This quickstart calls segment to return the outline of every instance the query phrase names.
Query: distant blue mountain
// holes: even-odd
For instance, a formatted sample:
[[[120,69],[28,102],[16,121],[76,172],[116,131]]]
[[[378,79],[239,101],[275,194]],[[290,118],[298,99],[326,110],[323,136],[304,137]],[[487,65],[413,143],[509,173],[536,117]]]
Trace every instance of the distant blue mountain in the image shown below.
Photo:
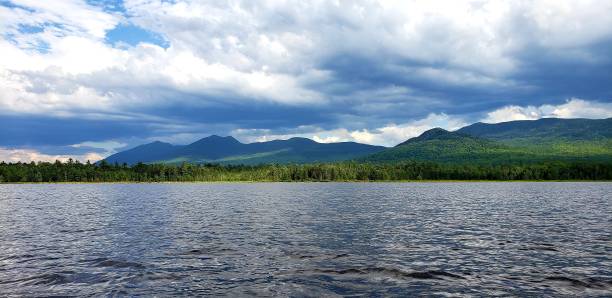
[[[133,164],[137,163],[141,161],[147,161],[162,160],[166,158],[172,154],[176,150],[184,146],[176,146],[171,144],[157,141],[151,143],[138,146],[131,149],[120,152],[112,155],[105,159],[107,162],[114,163],[116,162],[122,164],[122,163]]]
[[[286,140],[278,140],[245,144],[240,142],[231,136],[223,137],[212,135],[188,145],[179,146],[161,142],[155,142],[143,145],[114,154],[105,159],[109,163],[120,163],[135,164],[139,162],[148,163],[166,163],[173,164],[185,162],[198,163],[245,164],[249,165],[267,163],[297,163],[328,162],[348,160],[385,150],[385,147],[368,145],[352,142],[330,143],[319,143],[306,138],[293,138]]]

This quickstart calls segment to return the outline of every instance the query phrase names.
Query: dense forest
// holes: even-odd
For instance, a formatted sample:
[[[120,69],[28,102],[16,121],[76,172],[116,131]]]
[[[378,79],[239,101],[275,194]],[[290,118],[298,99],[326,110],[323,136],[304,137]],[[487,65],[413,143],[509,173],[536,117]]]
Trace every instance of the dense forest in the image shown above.
[[[190,181],[392,181],[415,180],[612,180],[612,163],[591,163],[551,162],[535,164],[487,165],[443,164],[410,161],[392,164],[382,164],[350,162],[311,164],[242,166],[232,165],[205,164],[197,165],[185,163],[180,165],[146,164],[141,163],[131,166],[124,164],[110,164],[103,161],[95,164],[69,160],[68,162],[10,163],[0,162],[0,182],[126,182],[130,181],[141,182]]]

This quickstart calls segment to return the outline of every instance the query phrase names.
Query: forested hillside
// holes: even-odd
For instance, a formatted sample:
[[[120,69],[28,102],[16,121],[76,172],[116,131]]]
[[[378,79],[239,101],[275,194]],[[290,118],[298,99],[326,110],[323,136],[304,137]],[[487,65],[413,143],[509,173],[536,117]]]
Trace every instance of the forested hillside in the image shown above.
[[[437,128],[425,132],[418,137],[410,139],[394,147],[359,159],[368,162],[394,162],[410,160],[417,161],[430,161],[443,163],[502,164],[521,164],[562,161],[571,162],[612,162],[612,119],[595,120],[581,119],[541,119],[534,121],[516,121],[494,124],[477,123],[452,132]]]

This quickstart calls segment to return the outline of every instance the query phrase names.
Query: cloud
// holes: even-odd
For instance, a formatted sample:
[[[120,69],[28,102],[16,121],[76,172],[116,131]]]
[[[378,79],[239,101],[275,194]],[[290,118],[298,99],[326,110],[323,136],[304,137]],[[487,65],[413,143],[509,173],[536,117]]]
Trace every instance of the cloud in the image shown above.
[[[156,138],[184,143],[201,136],[245,131],[245,138],[304,135],[323,141],[350,140],[392,145],[430,126],[418,121],[444,115],[459,122],[473,122],[492,112],[487,121],[544,117],[593,117],[610,115],[600,110],[612,100],[609,84],[612,80],[612,0],[488,1],[484,0],[434,1],[401,0],[309,1],[236,1],[148,0],[104,1],[57,0],[53,1],[13,0],[0,2],[0,121],[7,129],[0,132],[0,147],[17,148],[48,145],[65,148],[78,143],[115,141],[130,146]],[[599,99],[598,107],[572,100],[573,106],[559,101],[567,98]],[[547,110],[546,105],[558,107],[557,112]]]
[[[527,54],[537,55],[554,52],[558,59],[596,65],[609,63],[608,55],[600,55],[592,46],[609,39],[612,33],[612,21],[606,17],[612,6],[610,2],[540,1],[502,2],[492,1],[354,1],[350,3],[277,1],[182,1],[128,0],[124,2],[125,12],[111,11],[79,1],[62,0],[49,5],[38,1],[13,1],[14,7],[0,6],[0,15],[5,19],[0,46],[5,58],[0,60],[4,96],[0,101],[4,111],[70,114],[72,110],[86,108],[104,113],[135,108],[174,105],[197,106],[239,101],[244,102],[259,101],[295,105],[327,104],[336,107],[347,99],[395,87],[411,89],[412,96],[397,96],[394,101],[405,102],[446,89],[490,93],[492,89],[509,93],[526,88],[520,78]],[[105,42],[106,34],[126,22],[161,36],[169,43],[167,49],[145,42],[118,48]],[[44,51],[33,50],[30,45],[46,44]],[[449,101],[448,95],[438,95],[434,98]],[[26,25],[37,30],[22,30]],[[150,90],[164,90],[152,95]]]
[[[239,129],[232,132],[235,136],[244,141],[249,142],[255,142],[268,141],[276,139],[288,139],[292,137],[302,137],[309,138],[321,143],[342,142],[350,141],[367,144],[393,146],[410,138],[415,137],[427,130],[437,127],[443,128],[449,130],[456,130],[466,125],[463,119],[443,114],[430,114],[425,118],[400,124],[389,124],[385,126],[370,130],[369,129],[351,130],[341,128],[329,130],[325,130],[315,127],[300,127],[292,133],[278,134],[274,134],[269,130],[259,130]]]
[[[35,162],[42,161],[53,162],[57,160],[64,162],[68,161],[69,159],[78,160],[82,162],[90,161],[92,162],[100,160],[106,157],[94,152],[89,153],[81,155],[50,155],[42,153],[32,149],[12,149],[4,148],[0,147],[0,160],[7,162]]]
[[[95,149],[99,149],[103,150],[102,156],[108,156],[117,152],[117,149],[126,147],[128,145],[125,143],[121,143],[116,141],[112,141],[96,142],[89,141],[71,145],[69,146],[75,148]]]
[[[534,120],[542,118],[584,118],[595,119],[612,117],[612,103],[605,103],[594,101],[589,101],[573,98],[568,100],[564,103],[559,105],[521,106],[512,105],[503,107],[487,113],[487,117],[481,122],[491,123],[495,123],[518,120]]]
[[[315,91],[302,87],[298,80],[303,77],[310,79],[316,75],[308,72],[294,76],[271,71],[266,67],[254,69],[241,69],[227,63],[222,63],[204,55],[200,55],[192,49],[172,45],[166,49],[150,43],[139,43],[132,47],[115,47],[105,43],[106,32],[116,27],[123,17],[77,1],[60,1],[48,5],[33,1],[14,1],[15,7],[0,6],[0,16],[6,17],[0,47],[4,55],[0,59],[1,90],[0,105],[5,113],[34,113],[78,116],[80,110],[86,109],[103,113],[111,113],[136,107],[151,107],[168,104],[180,98],[199,96],[198,100],[177,102],[183,105],[206,105],[206,98],[210,96],[212,103],[220,100],[235,101],[267,101],[287,104],[304,103],[315,104],[323,101],[323,97]],[[148,93],[150,89],[166,90],[167,96]],[[261,46],[274,48],[274,43],[263,38]],[[44,50],[29,45],[45,43]],[[21,28],[28,26],[38,29],[24,32]]]
[[[107,31],[115,27],[122,18],[118,15],[105,12],[101,9],[87,4],[83,1],[73,0],[47,1],[25,0],[11,0],[8,6],[4,5],[0,7],[0,15],[2,15],[4,21],[0,27],[5,34],[19,35],[21,37],[36,39],[41,39],[46,42],[51,42],[56,38],[68,35],[77,36],[85,36],[93,38],[102,39],[105,37]],[[31,29],[24,31],[24,25]],[[21,34],[25,32],[29,34]]]

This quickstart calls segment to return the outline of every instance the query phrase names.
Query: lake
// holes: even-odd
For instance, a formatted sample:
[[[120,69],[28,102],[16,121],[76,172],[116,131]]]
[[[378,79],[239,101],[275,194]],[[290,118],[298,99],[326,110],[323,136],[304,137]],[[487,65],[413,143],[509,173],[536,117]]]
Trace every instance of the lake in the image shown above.
[[[354,295],[383,296],[403,296],[421,294],[444,296],[571,295],[612,296],[612,183],[486,183],[272,183],[70,184],[0,185],[0,295],[34,296],[39,295],[106,295],[317,296]]]

